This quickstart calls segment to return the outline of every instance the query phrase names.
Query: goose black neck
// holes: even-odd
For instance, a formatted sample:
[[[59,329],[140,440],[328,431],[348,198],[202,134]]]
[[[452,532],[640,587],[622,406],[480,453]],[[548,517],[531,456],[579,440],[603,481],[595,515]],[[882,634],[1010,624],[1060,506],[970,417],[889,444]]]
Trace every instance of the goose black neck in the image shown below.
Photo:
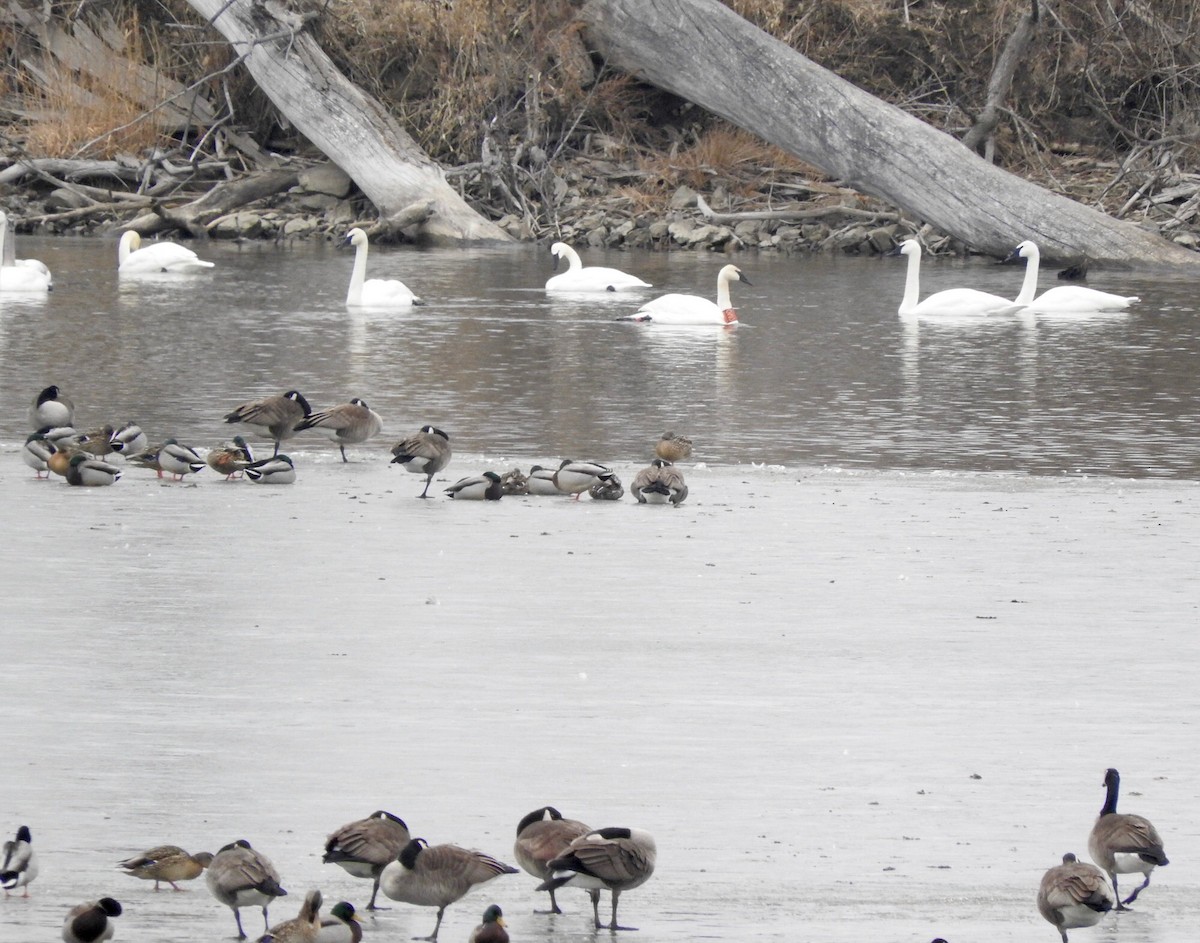
[[[1101,816],[1116,813],[1119,795],[1120,779],[1118,770],[1111,768],[1106,771],[1105,784],[1107,790],[1105,802],[1100,814]]]

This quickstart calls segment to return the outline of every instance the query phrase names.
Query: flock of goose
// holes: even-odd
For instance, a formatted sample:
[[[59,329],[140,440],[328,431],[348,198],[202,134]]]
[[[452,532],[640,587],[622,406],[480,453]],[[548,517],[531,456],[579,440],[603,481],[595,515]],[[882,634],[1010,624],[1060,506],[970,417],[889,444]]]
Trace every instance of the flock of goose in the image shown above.
[[[424,940],[436,942],[446,908],[480,885],[502,875],[518,873],[518,869],[484,853],[451,844],[430,845],[424,838],[412,837],[404,820],[382,809],[337,829],[325,839],[323,863],[338,865],[353,877],[373,880],[373,890],[366,909],[375,911],[378,892],[397,902],[437,908],[436,927]],[[618,897],[648,881],[655,868],[656,846],[653,837],[641,829],[622,827],[593,828],[564,816],[554,807],[543,806],[520,819],[513,851],[520,867],[539,881],[538,889],[549,892],[552,913],[561,914],[554,892],[564,886],[585,889],[592,900],[594,929],[625,930],[617,921]],[[216,853],[189,853],[175,845],[158,846],[117,863],[130,876],[155,882],[155,892],[164,881],[178,892],[177,882],[193,880],[203,872],[211,895],[234,912],[238,939],[246,939],[239,910],[244,907],[260,907],[265,931],[258,943],[360,943],[363,932],[352,903],[341,900],[322,918],[322,892],[310,889],[296,917],[270,927],[267,908],[287,892],[273,863],[243,839],[225,845]],[[123,906],[110,896],[72,906],[65,918],[62,933],[64,943],[97,943],[112,938]],[[0,879],[6,895],[20,887],[25,898],[40,869],[29,826],[21,825],[14,840],[5,843]],[[470,936],[470,943],[509,943],[501,907],[491,904]],[[599,897],[604,889],[611,893],[611,921],[603,925],[599,913]]]
[[[1065,314],[1123,310],[1140,300],[1137,296],[1125,296],[1076,285],[1059,286],[1036,295],[1040,257],[1036,243],[1025,240],[1014,249],[1009,261],[1025,260],[1026,268],[1020,292],[1012,299],[971,288],[952,288],[920,298],[919,278],[921,246],[916,238],[904,240],[896,251],[908,257],[904,292],[897,312],[902,316],[924,318],[975,316],[1000,316],[1021,313]],[[676,325],[736,325],[739,317],[731,299],[730,287],[733,282],[751,284],[740,268],[729,263],[718,272],[716,302],[694,294],[671,293],[655,297],[617,320]],[[342,242],[356,251],[345,304],[351,308],[400,309],[422,304],[421,298],[399,279],[366,278],[370,238],[362,228],[352,228]],[[194,273],[213,268],[214,263],[200,259],[192,250],[166,240],[143,245],[138,234],[129,230],[122,235],[118,251],[118,274],[123,277],[179,273]],[[548,279],[544,288],[549,292],[641,292],[653,286],[636,276],[611,267],[584,266],[578,252],[564,242],[555,242],[550,249],[556,265],[565,258],[569,269]],[[40,260],[17,259],[6,215],[0,211],[0,291],[31,293],[50,291],[53,280],[50,271]]]
[[[74,427],[75,404],[54,384],[36,394],[29,408],[28,420],[32,429],[21,450],[22,459],[40,479],[57,473],[71,485],[88,487],[112,485],[122,477],[125,464],[147,469],[179,481],[208,467],[229,479],[244,476],[259,484],[290,484],[296,480],[295,462],[279,450],[282,442],[307,429],[325,434],[338,445],[343,462],[349,461],[344,446],[366,442],[383,431],[382,418],[360,398],[316,412],[297,389],[243,403],[224,416],[225,423],[240,426],[248,434],[264,434],[275,443],[272,456],[258,459],[242,434],[204,454],[172,437],[152,446],[144,431],[134,421],[81,432]],[[586,491],[596,500],[620,500],[625,488],[612,468],[597,462],[564,460],[554,469],[534,464],[527,475],[515,468],[502,474],[490,470],[458,480],[444,490],[452,500],[498,500],[506,495],[571,495],[577,500]],[[638,503],[681,505],[689,493],[684,477],[675,463],[692,455],[692,441],[669,430],[655,444],[656,457],[635,475],[629,491]],[[453,456],[448,433],[428,424],[391,447],[392,463],[426,478],[420,498],[426,498],[434,475],[446,467]],[[124,458],[123,466],[107,460],[116,454]]]

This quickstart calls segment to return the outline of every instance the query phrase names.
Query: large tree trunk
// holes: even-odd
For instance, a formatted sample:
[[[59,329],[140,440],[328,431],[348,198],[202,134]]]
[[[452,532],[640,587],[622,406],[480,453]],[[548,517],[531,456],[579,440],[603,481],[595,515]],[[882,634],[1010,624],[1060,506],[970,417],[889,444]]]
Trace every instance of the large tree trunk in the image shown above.
[[[1192,266],[1200,269],[1200,254],[1192,253],[1130,223],[1119,221],[1008,173],[984,161],[952,137],[853,86],[758,29],[715,0],[586,0],[580,10],[590,43],[614,66],[700,105],[792,153],[859,191],[880,197],[983,252],[1006,256],[1021,240],[1034,239],[1045,257],[1119,266]]]
[[[365,94],[341,74],[304,28],[305,19],[272,0],[188,0],[192,8],[218,29],[244,61],[258,86],[295,127],[356,182],[387,222],[404,223],[414,218],[413,205],[428,204],[431,211],[415,232],[420,238],[436,242],[488,240],[510,241],[510,235],[471,209],[446,180],[441,170],[375,99]]]

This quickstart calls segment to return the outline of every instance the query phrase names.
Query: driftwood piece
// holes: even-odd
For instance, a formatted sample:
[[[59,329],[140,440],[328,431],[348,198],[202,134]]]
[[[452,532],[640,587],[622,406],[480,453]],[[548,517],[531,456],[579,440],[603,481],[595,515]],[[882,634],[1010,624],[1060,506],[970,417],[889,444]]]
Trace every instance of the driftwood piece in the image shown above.
[[[483,240],[512,241],[506,232],[474,211],[446,180],[444,174],[382,106],[341,74],[305,28],[306,17],[290,11],[275,0],[189,0],[190,6],[221,32],[247,67],[260,89],[301,133],[352,178],[388,223],[413,204],[431,200],[435,211],[416,228],[416,236],[438,243]]]
[[[1036,34],[1039,21],[1038,0],[1030,0],[1030,10],[1021,16],[1013,32],[1007,40],[990,78],[985,105],[973,126],[963,138],[964,145],[989,160],[993,160],[994,144],[994,132],[999,122],[1003,105],[1009,94],[1015,74],[1022,62]]]
[[[126,183],[137,183],[140,175],[139,169],[127,163],[111,160],[76,160],[53,158],[21,159],[0,171],[0,185],[12,185],[25,177],[47,174],[69,181],[109,178]]]
[[[836,204],[793,210],[744,211],[733,213],[721,213],[712,209],[702,195],[697,194],[697,206],[702,216],[710,222],[724,225],[747,221],[772,221],[795,222],[839,216],[884,222],[895,222],[900,220],[900,214],[892,212],[864,210],[859,208]]]
[[[818,167],[847,186],[881,198],[983,252],[1005,257],[1022,239],[1036,240],[1045,259],[1073,261],[1083,258],[1111,266],[1178,267],[1200,270],[1200,256],[1130,223],[1120,221],[1022,179],[984,161],[957,140],[852,85],[750,24],[717,0],[586,0],[580,11],[589,41],[612,65],[700,105]]]
[[[206,237],[208,223],[241,207],[297,185],[299,177],[298,171],[293,169],[280,169],[254,174],[215,186],[201,197],[179,206],[169,207],[158,201],[152,201],[150,212],[145,212],[122,226],[145,235],[169,229],[182,229],[197,237]]]

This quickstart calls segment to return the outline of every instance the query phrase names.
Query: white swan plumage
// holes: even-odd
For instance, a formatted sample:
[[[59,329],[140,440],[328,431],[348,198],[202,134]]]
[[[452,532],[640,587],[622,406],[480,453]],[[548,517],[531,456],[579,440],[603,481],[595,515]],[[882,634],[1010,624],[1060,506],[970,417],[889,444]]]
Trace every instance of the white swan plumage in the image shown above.
[[[651,300],[638,309],[634,314],[621,317],[616,320],[637,321],[671,325],[736,325],[738,321],[737,313],[731,303],[730,285],[734,280],[752,284],[736,265],[726,264],[718,273],[716,303],[696,295],[676,293],[667,294]]]
[[[421,300],[401,281],[394,279],[366,279],[366,273],[369,239],[365,231],[357,227],[348,231],[343,244],[355,247],[355,259],[345,305],[352,307],[379,307],[383,308],[406,307],[422,304]]]
[[[1033,241],[1025,240],[1015,248],[1009,259],[1023,258],[1027,260],[1026,270],[1021,290],[1015,301],[1027,306],[1028,311],[1034,313],[1080,313],[1123,310],[1141,299],[1137,296],[1123,296],[1077,285],[1058,286],[1047,290],[1035,299],[1040,263],[1040,251]]]
[[[583,266],[580,257],[574,248],[562,242],[555,242],[550,250],[556,261],[565,257],[569,266],[568,271],[551,277],[546,283],[545,291],[616,291],[633,290],[652,287],[652,285],[635,276],[614,268],[598,266]]]
[[[214,267],[214,263],[202,260],[191,250],[171,241],[158,241],[142,246],[140,233],[130,230],[121,235],[118,252],[118,272],[121,276],[169,273],[181,274],[198,272]]]
[[[0,291],[21,292],[46,292],[52,288],[52,278],[49,268],[37,259],[15,259],[15,246],[9,234],[7,214],[0,210]]]
[[[907,270],[904,293],[898,312],[902,316],[930,317],[980,315],[1003,315],[1014,314],[1024,308],[1023,304],[987,292],[966,288],[949,289],[937,292],[918,303],[919,293],[919,273],[921,250],[919,240],[907,239],[901,245],[899,252],[908,257]]]

